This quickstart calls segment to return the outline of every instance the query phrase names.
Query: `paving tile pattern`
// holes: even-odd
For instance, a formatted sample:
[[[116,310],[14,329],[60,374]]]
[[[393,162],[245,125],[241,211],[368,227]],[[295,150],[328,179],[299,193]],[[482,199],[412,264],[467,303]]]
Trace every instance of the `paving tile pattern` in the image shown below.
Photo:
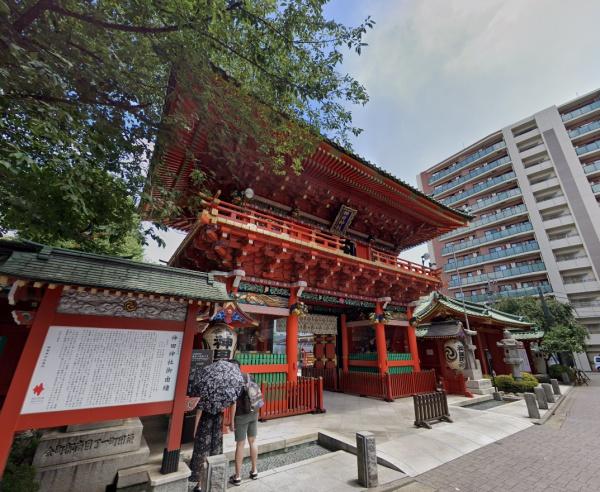
[[[418,476],[417,480],[442,492],[476,492],[499,491],[522,492],[545,491],[549,492],[600,491],[600,375],[593,374],[590,386],[574,388],[554,415],[543,426],[533,426],[456,459]]]

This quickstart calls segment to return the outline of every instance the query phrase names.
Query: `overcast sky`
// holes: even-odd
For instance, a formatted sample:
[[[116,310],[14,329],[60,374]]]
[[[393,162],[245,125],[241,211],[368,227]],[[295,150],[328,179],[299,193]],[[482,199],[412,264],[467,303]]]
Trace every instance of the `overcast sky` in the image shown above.
[[[348,56],[344,68],[365,85],[371,100],[365,107],[354,109],[355,122],[365,131],[353,143],[356,152],[415,186],[418,172],[438,162],[488,134],[544,108],[562,103],[600,87],[600,0],[335,0],[327,7],[330,16],[346,24],[356,24],[370,14],[377,24],[367,35],[368,46],[361,56]],[[166,236],[167,248],[147,247],[146,256],[149,261],[167,260],[183,238],[182,234],[174,232]],[[401,255],[416,262],[426,249],[423,245]]]

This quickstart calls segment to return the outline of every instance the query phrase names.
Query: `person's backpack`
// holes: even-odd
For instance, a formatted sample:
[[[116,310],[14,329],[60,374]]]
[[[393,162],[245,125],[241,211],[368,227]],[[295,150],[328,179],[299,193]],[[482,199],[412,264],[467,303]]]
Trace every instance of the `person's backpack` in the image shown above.
[[[263,397],[259,386],[247,375],[244,376],[245,382],[242,398],[242,406],[241,413],[246,414],[251,413],[261,408],[264,404]]]

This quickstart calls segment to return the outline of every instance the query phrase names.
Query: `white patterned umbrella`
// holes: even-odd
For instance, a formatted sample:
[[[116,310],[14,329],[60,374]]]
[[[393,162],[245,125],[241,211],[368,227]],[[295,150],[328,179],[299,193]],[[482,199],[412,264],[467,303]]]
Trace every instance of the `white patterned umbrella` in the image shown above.
[[[203,368],[198,374],[197,378],[192,385],[192,395],[200,398],[198,408],[204,411],[215,414],[221,412],[234,403],[242,392],[244,385],[244,379],[238,365],[224,360],[219,360]]]

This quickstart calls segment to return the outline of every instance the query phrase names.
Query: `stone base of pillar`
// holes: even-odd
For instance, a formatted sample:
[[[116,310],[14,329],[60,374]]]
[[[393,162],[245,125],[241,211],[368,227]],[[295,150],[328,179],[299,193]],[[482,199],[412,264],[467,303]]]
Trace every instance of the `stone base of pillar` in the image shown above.
[[[159,465],[152,467],[147,471],[148,479],[148,492],[187,492],[189,488],[189,484],[188,479],[191,475],[191,471],[187,465],[180,460],[177,471],[166,474],[161,473]]]
[[[479,395],[483,395],[492,394],[494,391],[491,380],[481,378],[483,379],[474,379],[476,380],[471,379],[467,380],[466,385],[467,390],[473,394]]]

